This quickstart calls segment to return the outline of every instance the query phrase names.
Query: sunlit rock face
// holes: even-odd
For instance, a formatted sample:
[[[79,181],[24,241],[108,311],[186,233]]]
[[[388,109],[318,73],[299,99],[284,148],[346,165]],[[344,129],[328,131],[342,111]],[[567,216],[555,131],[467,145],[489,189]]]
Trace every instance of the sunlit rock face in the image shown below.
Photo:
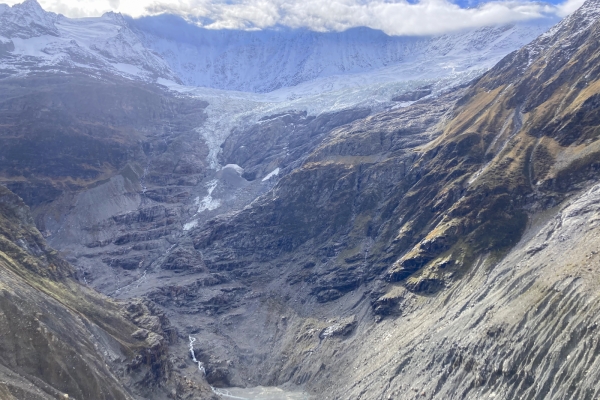
[[[281,179],[270,195],[262,197],[250,207],[230,217],[217,219],[195,232],[195,247],[203,253],[208,269],[244,271],[250,288],[268,274],[304,324],[294,321],[297,340],[312,350],[310,363],[301,363],[302,355],[281,338],[283,358],[268,379],[310,384],[324,392],[333,388],[340,398],[358,398],[362,395],[404,397],[414,393],[437,398],[498,397],[560,398],[595,394],[594,312],[582,305],[594,303],[593,282],[586,271],[593,263],[594,232],[595,210],[588,208],[598,175],[597,160],[596,59],[598,55],[598,4],[589,1],[583,8],[531,44],[510,55],[466,89],[430,102],[422,101],[396,113],[387,112],[356,121],[333,132],[304,160],[303,165]],[[350,338],[323,341],[323,334],[334,322],[333,316],[355,315],[361,320],[382,321],[380,325],[361,324]],[[574,329],[578,332],[577,347],[567,345]],[[567,382],[586,382],[558,385],[555,379],[558,370]],[[331,323],[318,324],[318,311],[331,318]],[[554,347],[561,356],[547,357],[546,348]],[[590,226],[582,225],[582,215],[590,215]],[[559,241],[570,243],[561,251],[549,250],[561,248]],[[282,321],[272,328],[274,333],[282,329]],[[347,378],[337,371],[354,371]],[[337,386],[340,381],[348,382],[349,388]],[[517,349],[507,343],[517,340]]]

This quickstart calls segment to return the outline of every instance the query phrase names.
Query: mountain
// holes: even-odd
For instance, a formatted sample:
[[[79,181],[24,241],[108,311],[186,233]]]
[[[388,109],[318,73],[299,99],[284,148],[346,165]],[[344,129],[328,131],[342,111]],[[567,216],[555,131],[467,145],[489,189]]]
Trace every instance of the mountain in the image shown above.
[[[54,71],[71,72],[75,69],[83,69],[86,73],[96,75],[104,73],[126,76],[155,81],[159,77],[176,80],[163,60],[142,46],[138,38],[127,28],[127,24],[121,15],[108,13],[99,18],[83,19],[72,19],[44,11],[36,0],[26,0],[25,2],[6,9],[0,14],[0,71],[3,77],[14,76],[25,76],[31,73]]]
[[[587,1],[583,7],[529,45],[509,55],[467,88],[392,112],[379,113],[334,130],[298,167],[280,179],[273,191],[239,213],[215,219],[193,231],[194,245],[211,271],[232,271],[249,287],[275,292],[286,322],[266,322],[279,355],[271,359],[268,381],[306,383],[317,393],[327,393],[333,398],[593,398],[598,392],[598,362],[595,337],[598,321],[596,281],[598,233],[598,109],[597,58],[600,54],[600,2]],[[249,329],[251,318],[238,317],[237,329]]]
[[[588,0],[582,8],[527,45],[521,46],[531,32],[520,26],[490,28],[433,38],[391,38],[369,29],[330,34],[280,30],[263,32],[204,31],[167,16],[138,20],[112,15],[77,21],[39,11],[35,2],[0,10],[0,18],[19,21],[11,33],[2,33],[4,76],[0,81],[0,166],[1,196],[22,211],[0,210],[0,225],[13,262],[0,263],[1,285],[20,298],[63,307],[81,318],[72,330],[53,328],[58,341],[72,343],[77,355],[102,368],[101,338],[121,349],[103,368],[67,380],[44,373],[60,367],[35,368],[39,360],[63,364],[60,347],[5,365],[14,382],[0,390],[20,390],[28,386],[17,374],[44,391],[44,383],[77,398],[100,398],[91,382],[104,382],[123,398],[186,398],[217,396],[237,385],[234,396],[250,398],[263,389],[243,390],[251,386],[284,387],[289,398],[302,397],[301,389],[316,398],[552,399],[597,397],[600,372],[597,356],[598,296],[596,275],[598,236],[598,65],[600,28],[598,0]],[[1,340],[10,336],[23,349],[38,332],[16,322],[40,319],[26,301],[5,326],[7,333],[0,336],[1,360],[12,360],[14,344]],[[268,74],[262,75],[247,49],[257,51]],[[67,38],[86,55],[74,64]],[[42,40],[46,53],[23,52]],[[209,87],[184,86],[200,76]],[[57,59],[45,57],[53,46],[59,50]]]
[[[8,38],[14,37],[21,39],[27,39],[40,36],[60,36],[59,32],[55,26],[56,14],[45,12],[36,0],[28,0],[12,7],[6,7],[0,11],[0,20],[2,23],[2,35]]]
[[[227,90],[258,92],[268,92],[285,87],[289,87],[320,78],[360,75],[363,80],[369,79],[368,73],[377,72],[395,75],[395,80],[405,80],[468,70],[489,68],[505,55],[527,43],[545,31],[558,21],[549,18],[523,23],[485,28],[433,37],[394,37],[366,28],[351,29],[343,32],[324,33],[288,29],[253,31],[210,30],[197,27],[177,17],[166,15],[129,20],[130,25],[139,35],[144,44],[159,54],[186,85],[210,87]]]
[[[268,92],[321,78],[351,76],[362,84],[366,81],[387,82],[438,78],[474,70],[478,74],[494,65],[501,57],[529,42],[557,22],[550,17],[529,22],[480,29],[429,38],[409,37],[392,37],[378,31],[362,28],[336,33],[319,33],[302,30],[279,29],[253,32],[203,29],[174,16],[167,15],[134,19],[111,13],[95,18],[72,19],[44,11],[36,0],[28,0],[12,7],[5,7],[0,16],[0,71],[3,76],[25,76],[31,73],[60,70],[67,74],[77,69],[92,75],[111,74],[155,83],[159,79],[195,86],[250,92]],[[369,78],[372,72],[377,72],[377,77]]]
[[[174,369],[167,348],[168,343],[177,340],[175,332],[161,312],[140,301],[117,303],[79,284],[75,279],[75,270],[46,244],[42,236],[35,227],[28,208],[22,200],[4,187],[0,187],[0,342],[0,396],[6,400],[83,399],[112,399],[165,398],[170,395],[184,396],[191,391],[180,384],[185,380]]]

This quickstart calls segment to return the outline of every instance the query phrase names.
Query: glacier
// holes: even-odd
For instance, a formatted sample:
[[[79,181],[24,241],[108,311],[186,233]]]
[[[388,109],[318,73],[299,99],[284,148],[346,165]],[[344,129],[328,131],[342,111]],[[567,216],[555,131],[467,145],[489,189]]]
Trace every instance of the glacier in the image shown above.
[[[218,158],[221,145],[234,128],[258,123],[262,117],[289,111],[304,111],[312,115],[361,107],[374,111],[407,106],[412,101],[391,101],[398,96],[427,88],[428,96],[434,96],[475,79],[509,53],[521,47],[548,30],[558,21],[550,17],[512,24],[486,27],[430,37],[395,37],[367,28],[356,28],[341,32],[315,32],[304,29],[279,28],[259,31],[212,30],[199,27],[177,16],[165,15],[135,19],[110,12],[98,17],[73,19],[44,11],[36,0],[28,0],[15,6],[0,5],[0,79],[26,76],[39,73],[81,73],[103,79],[113,76],[143,81],[188,96],[198,97],[208,102],[207,121],[196,130],[209,147],[208,163],[213,170],[221,169]]]
[[[368,28],[356,28],[341,32],[314,32],[303,29],[289,29],[285,28],[257,31],[214,30],[198,27],[178,17],[169,15],[135,19],[127,18],[129,25],[144,44],[162,57],[185,85],[208,87],[220,89],[264,93],[322,78],[338,77],[337,84],[346,76],[377,72],[375,79],[380,81],[383,75],[388,74],[388,79],[401,76],[404,72],[403,66],[424,67],[427,73],[431,64],[454,72],[479,67],[490,67],[507,54],[519,48],[549,29],[559,20],[550,17],[514,24],[487,27],[431,37],[396,37]],[[328,81],[322,88],[335,87],[336,82]]]

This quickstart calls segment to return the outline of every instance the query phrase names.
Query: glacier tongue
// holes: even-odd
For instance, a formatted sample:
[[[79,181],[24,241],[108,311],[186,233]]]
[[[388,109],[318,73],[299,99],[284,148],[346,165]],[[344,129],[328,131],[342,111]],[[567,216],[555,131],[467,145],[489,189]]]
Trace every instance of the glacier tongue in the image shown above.
[[[446,68],[439,68],[424,72],[417,65],[413,68],[392,67],[377,72],[324,78],[304,83],[294,87],[285,88],[269,93],[261,93],[239,92],[181,85],[160,78],[158,82],[171,90],[207,101],[209,105],[205,110],[208,119],[197,130],[209,148],[208,163],[212,169],[217,170],[221,167],[218,158],[222,145],[233,129],[246,127],[260,122],[263,117],[292,111],[306,111],[310,116],[356,108],[369,109],[375,112],[391,107],[403,107],[411,102],[402,102],[394,103],[390,101],[396,95],[413,91],[426,86],[431,89],[431,96],[435,96],[455,86],[469,82],[484,72],[488,68],[474,68],[459,72]]]
[[[390,100],[399,95],[427,87],[432,97],[456,85],[467,83],[493,66],[505,55],[527,43],[548,29],[554,21],[542,20],[518,24],[486,28],[429,38],[391,38],[382,33],[365,29],[327,34],[303,31],[273,32],[208,31],[187,26],[178,38],[176,31],[177,23],[169,16],[165,24],[157,27],[151,23],[165,22],[164,18],[156,20],[132,20],[130,23],[145,45],[157,51],[187,86],[182,86],[164,79],[157,81],[173,90],[208,100],[207,121],[197,130],[210,148],[208,159],[211,168],[217,170],[219,166],[218,157],[222,144],[234,128],[256,123],[262,117],[292,110],[305,111],[310,115],[361,107],[376,111],[390,106]],[[410,102],[396,102],[392,107],[407,106]]]
[[[218,170],[220,146],[234,128],[258,122],[261,117],[294,110],[314,115],[359,107],[373,110],[410,105],[414,96],[397,96],[408,93],[425,91],[432,97],[454,86],[468,82],[490,68],[508,53],[524,45],[548,29],[556,21],[544,19],[508,25],[489,27],[433,37],[390,37],[381,32],[365,28],[326,33],[303,30],[218,31],[199,28],[173,16],[148,17],[136,20],[112,12],[96,18],[71,19],[44,11],[35,0],[11,7],[0,6],[0,77],[23,76],[40,71],[69,73],[75,69],[91,75],[119,76],[165,86],[172,90],[208,101],[207,120],[197,131],[209,147],[208,161],[212,169]],[[405,98],[409,101],[390,102],[394,98]]]

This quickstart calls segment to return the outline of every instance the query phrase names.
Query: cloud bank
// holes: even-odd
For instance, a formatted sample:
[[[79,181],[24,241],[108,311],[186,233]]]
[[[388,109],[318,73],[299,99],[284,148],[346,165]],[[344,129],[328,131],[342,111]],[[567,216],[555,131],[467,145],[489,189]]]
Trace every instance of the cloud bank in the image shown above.
[[[316,31],[339,31],[361,26],[381,30],[391,35],[432,35],[470,28],[568,15],[582,4],[584,0],[567,0],[559,5],[521,0],[491,1],[472,8],[463,8],[447,0],[423,0],[413,3],[403,0],[38,0],[44,9],[73,17],[98,16],[110,10],[136,17],[166,13],[176,14],[207,28],[220,29],[263,29],[278,26],[294,28],[306,28]],[[9,0],[8,4],[18,4],[21,0]]]

